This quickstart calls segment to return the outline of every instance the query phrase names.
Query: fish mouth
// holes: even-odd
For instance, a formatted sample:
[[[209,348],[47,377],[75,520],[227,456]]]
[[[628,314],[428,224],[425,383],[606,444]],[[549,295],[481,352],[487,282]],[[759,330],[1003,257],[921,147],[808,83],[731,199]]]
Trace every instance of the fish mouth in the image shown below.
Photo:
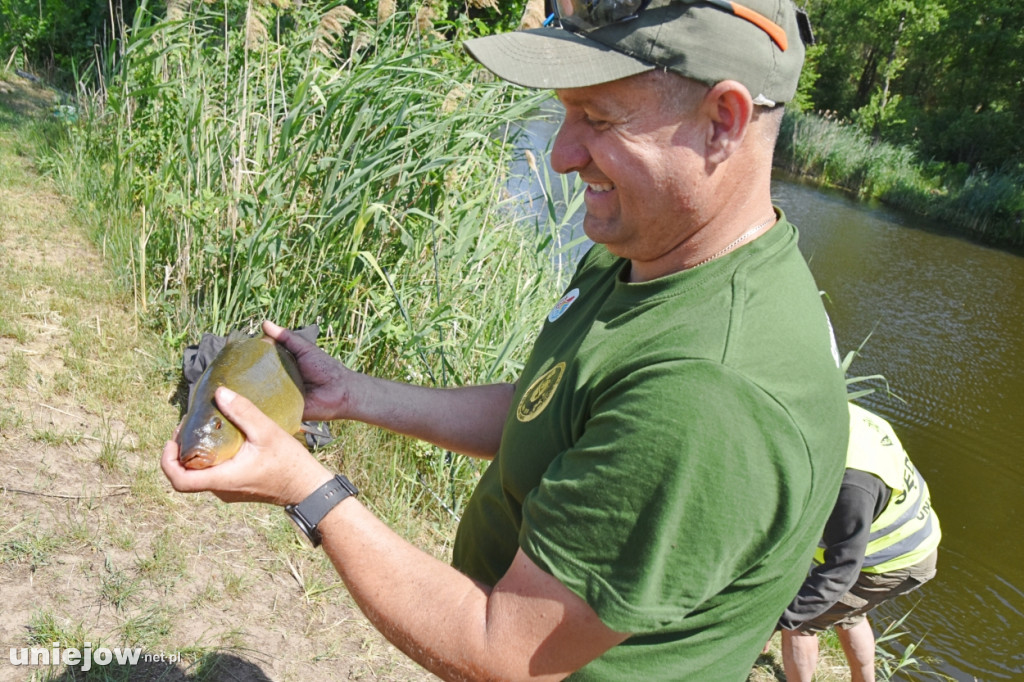
[[[179,456],[179,461],[186,469],[198,469],[207,468],[213,464],[215,460],[215,454],[209,451],[201,448],[194,448],[187,451],[183,451]]]

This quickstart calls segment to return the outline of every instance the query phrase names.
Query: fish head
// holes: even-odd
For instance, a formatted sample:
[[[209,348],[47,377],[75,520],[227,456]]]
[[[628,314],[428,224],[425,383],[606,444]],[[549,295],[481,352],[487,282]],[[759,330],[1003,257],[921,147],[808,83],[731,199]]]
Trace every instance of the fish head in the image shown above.
[[[179,432],[177,440],[180,446],[179,460],[186,469],[200,469],[213,466],[229,459],[237,453],[244,441],[244,437],[238,429],[214,407],[207,410],[199,410],[189,416]]]

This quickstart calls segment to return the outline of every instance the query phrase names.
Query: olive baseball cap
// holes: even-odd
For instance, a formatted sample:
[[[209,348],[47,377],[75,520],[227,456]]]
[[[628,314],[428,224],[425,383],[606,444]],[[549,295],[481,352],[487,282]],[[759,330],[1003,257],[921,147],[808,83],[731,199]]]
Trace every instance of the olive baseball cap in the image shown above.
[[[810,26],[789,0],[653,0],[633,18],[586,30],[552,27],[506,33],[468,40],[463,44],[471,56],[504,80],[531,88],[564,89],[597,85],[661,67],[710,86],[724,80],[735,80],[746,86],[756,104],[770,105],[788,101],[794,96],[805,54],[804,40],[810,37]]]

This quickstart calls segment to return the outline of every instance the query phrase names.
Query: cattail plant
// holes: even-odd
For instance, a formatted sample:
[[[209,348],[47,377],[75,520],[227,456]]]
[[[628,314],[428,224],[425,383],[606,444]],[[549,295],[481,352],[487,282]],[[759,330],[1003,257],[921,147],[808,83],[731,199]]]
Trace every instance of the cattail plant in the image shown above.
[[[327,55],[331,54],[331,48],[335,42],[343,38],[347,27],[357,15],[355,11],[344,5],[339,5],[324,13],[319,22],[316,29],[316,37],[313,44],[313,49]]]
[[[396,4],[395,0],[381,0],[378,2],[377,13],[377,24],[383,24],[395,14],[396,10]]]

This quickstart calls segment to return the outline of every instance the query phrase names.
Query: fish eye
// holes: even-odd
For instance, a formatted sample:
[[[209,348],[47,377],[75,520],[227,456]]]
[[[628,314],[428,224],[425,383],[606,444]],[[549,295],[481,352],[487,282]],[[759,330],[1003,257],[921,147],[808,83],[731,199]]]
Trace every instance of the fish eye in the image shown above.
[[[213,422],[214,428],[219,431],[222,427],[222,423],[221,419],[217,418],[215,418]]]

